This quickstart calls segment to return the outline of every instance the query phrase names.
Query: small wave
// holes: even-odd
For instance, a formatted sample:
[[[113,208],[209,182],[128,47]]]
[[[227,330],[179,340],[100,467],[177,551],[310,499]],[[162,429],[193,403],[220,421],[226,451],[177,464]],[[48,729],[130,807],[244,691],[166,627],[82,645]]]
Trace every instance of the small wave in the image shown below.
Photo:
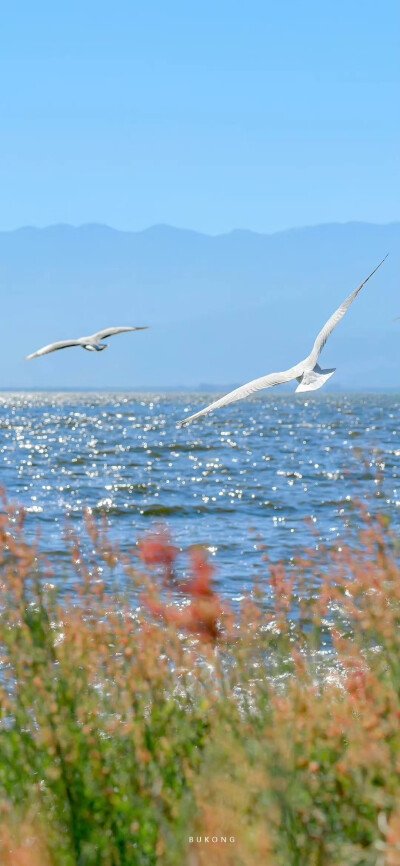
[[[201,514],[208,514],[211,512],[214,514],[234,514],[236,509],[216,506],[213,502],[212,504],[214,507],[202,505],[188,507],[182,506],[169,506],[153,505],[143,509],[142,508],[140,513],[144,516],[149,517],[166,517],[175,515],[194,516]]]

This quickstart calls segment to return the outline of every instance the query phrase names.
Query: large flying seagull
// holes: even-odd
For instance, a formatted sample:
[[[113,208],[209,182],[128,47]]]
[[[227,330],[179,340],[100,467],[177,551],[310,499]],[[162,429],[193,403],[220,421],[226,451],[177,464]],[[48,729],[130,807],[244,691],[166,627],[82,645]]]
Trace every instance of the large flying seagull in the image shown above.
[[[296,379],[299,383],[296,389],[297,393],[320,389],[333,374],[336,368],[328,369],[321,369],[317,362],[320,354],[333,330],[345,314],[363,287],[383,263],[387,257],[387,255],[367,278],[341,305],[328,320],[316,338],[312,351],[307,358],[287,370],[282,372],[272,373],[254,380],[236,389],[197,412],[179,422],[178,427],[186,425],[198,418],[212,411],[244,398],[257,391],[292,381]]]

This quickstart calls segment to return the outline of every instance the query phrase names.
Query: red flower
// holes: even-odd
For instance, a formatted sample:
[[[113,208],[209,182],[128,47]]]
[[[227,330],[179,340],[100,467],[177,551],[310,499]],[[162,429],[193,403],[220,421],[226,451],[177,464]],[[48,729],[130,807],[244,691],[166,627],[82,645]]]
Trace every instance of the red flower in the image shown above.
[[[139,542],[139,556],[143,563],[148,567],[160,565],[171,574],[175,559],[180,549],[171,544],[167,532],[162,533],[151,535]]]
[[[214,569],[208,561],[205,551],[202,548],[196,547],[191,549],[190,553],[192,578],[181,589],[193,597],[206,596],[210,597],[215,595],[212,586],[212,578],[214,573]]]

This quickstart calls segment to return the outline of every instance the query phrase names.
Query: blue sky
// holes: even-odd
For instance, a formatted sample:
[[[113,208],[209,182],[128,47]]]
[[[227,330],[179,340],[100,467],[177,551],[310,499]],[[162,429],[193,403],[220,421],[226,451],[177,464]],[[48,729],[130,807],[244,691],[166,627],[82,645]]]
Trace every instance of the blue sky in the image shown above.
[[[159,222],[216,233],[240,227],[263,231],[324,222],[356,220],[387,222],[398,218],[399,183],[398,40],[400,9],[397,0],[355,2],[310,0],[285,2],[205,0],[201,3],[70,0],[63,3],[17,1],[3,5],[0,38],[1,107],[0,168],[1,200],[0,229],[57,223],[103,222],[121,229],[138,230]]]

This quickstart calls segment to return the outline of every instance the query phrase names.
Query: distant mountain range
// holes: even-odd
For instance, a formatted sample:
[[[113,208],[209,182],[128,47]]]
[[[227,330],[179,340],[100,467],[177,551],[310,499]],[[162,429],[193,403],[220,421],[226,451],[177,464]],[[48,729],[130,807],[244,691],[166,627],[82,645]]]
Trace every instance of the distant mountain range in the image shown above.
[[[389,259],[369,283],[323,349],[322,365],[339,368],[329,384],[330,390],[400,388],[400,322],[393,321],[400,313],[400,222],[383,225],[349,223],[300,228],[267,235],[241,230],[216,237],[161,225],[139,232],[122,232],[100,225],[71,226],[61,225],[43,229],[27,228],[0,233],[0,281],[2,324],[0,351],[0,388],[167,388],[199,388],[199,383],[241,383],[265,373],[287,368],[309,353],[317,332],[343,299],[363,280],[388,251]],[[97,355],[74,348],[26,363],[23,356],[51,341],[92,332],[106,325],[150,324],[151,330],[109,339],[110,350]]]

